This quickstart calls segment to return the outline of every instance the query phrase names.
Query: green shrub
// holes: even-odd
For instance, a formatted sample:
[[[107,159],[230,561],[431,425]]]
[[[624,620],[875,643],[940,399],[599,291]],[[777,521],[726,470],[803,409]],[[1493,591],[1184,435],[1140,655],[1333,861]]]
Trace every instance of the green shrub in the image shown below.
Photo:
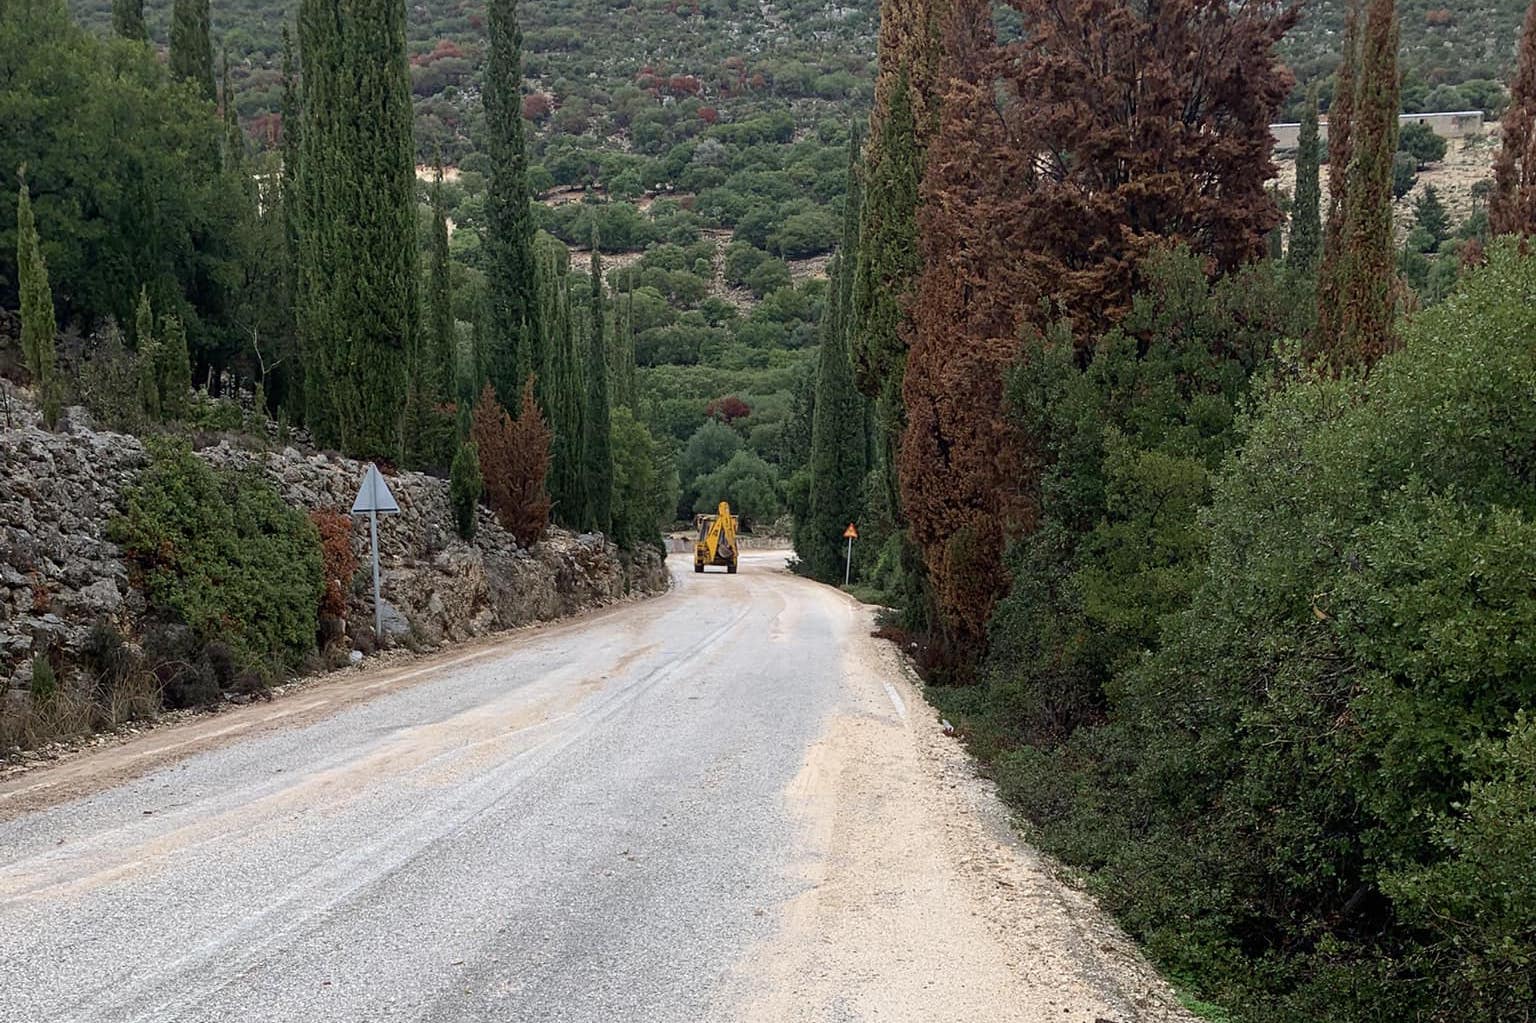
[[[457,531],[462,539],[472,539],[475,533],[478,505],[484,489],[476,447],[472,441],[464,440],[459,443],[450,471],[450,497]]]
[[[1126,404],[1086,402],[1070,376],[1042,421],[1022,405],[1025,425],[1043,422],[1059,462],[1045,481],[1046,511],[1078,509],[1076,516],[1052,517],[1012,556],[1016,589],[994,623],[994,686],[963,710],[959,723],[992,758],[1002,792],[1032,819],[1039,843],[1089,871],[1091,888],[1167,969],[1240,1019],[1272,1021],[1516,1020],[1532,998],[1531,726],[1522,714],[1536,694],[1536,346],[1536,262],[1505,249],[1463,279],[1461,292],[1405,324],[1406,347],[1361,377],[1302,379],[1274,388],[1229,429],[1184,432],[1185,465],[1212,465],[1205,443],[1243,443],[1209,479],[1209,507],[1164,493],[1182,486],[1166,441],[1208,419],[1187,396],[1178,415],[1147,401],[1160,391],[1150,366],[1111,377]]]
[[[229,644],[238,659],[271,675],[294,667],[315,644],[318,605],[323,591],[322,558],[318,534],[306,515],[285,505],[276,490],[258,475],[215,471],[193,455],[187,445],[162,442],[152,445],[152,462],[123,496],[123,513],[112,522],[109,535],[122,547],[152,613],[189,627],[204,645],[217,641]]]

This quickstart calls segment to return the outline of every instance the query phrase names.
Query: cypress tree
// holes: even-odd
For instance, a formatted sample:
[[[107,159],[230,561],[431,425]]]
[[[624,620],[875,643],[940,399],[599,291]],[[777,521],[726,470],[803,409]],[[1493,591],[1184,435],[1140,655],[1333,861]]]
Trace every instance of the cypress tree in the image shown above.
[[[174,0],[170,33],[169,64],[172,75],[179,80],[191,82],[208,101],[216,100],[210,33],[210,0]]]
[[[843,232],[835,278],[832,284],[833,306],[824,328],[818,363],[812,419],[810,497],[805,528],[796,531],[802,555],[813,577],[833,583],[842,578],[845,528],[862,517],[864,485],[868,465],[866,455],[866,405],[855,384],[849,341],[857,329],[851,299],[860,212],[860,191],[856,165],[857,139],[850,141],[850,162]]]
[[[876,459],[882,471],[884,515],[903,537],[901,542],[908,548],[901,506],[897,462],[901,437],[907,425],[902,391],[907,351],[905,304],[920,268],[917,214],[922,158],[909,78],[905,68],[897,73],[887,108],[871,122],[878,125],[880,135],[867,170],[869,187],[862,204],[853,273],[853,358],[861,392],[874,399],[873,422]],[[921,562],[914,552],[901,560],[900,581],[901,599],[910,621],[920,613]]]
[[[141,42],[147,41],[148,37],[144,16],[144,0],[113,0],[112,5],[113,30],[119,37]]]
[[[1360,57],[1361,0],[1348,0],[1342,53],[1328,115],[1329,195],[1321,268],[1319,273],[1317,330],[1311,348],[1314,353],[1336,335],[1339,327],[1343,267],[1346,257],[1344,240],[1345,200],[1348,189],[1348,169],[1352,153],[1352,117],[1355,98],[1357,67]]]
[[[304,422],[305,402],[302,357],[297,344],[296,306],[299,294],[298,270],[299,252],[299,209],[300,201],[298,179],[302,115],[290,30],[285,24],[282,33],[281,162],[278,193],[284,232],[284,287],[286,336],[284,340],[282,376],[284,385],[281,397],[282,408],[293,410],[296,421]]]
[[[443,191],[443,168],[440,154],[435,159],[435,172],[431,195],[433,226],[429,250],[429,259],[425,356],[422,376],[431,381],[434,400],[442,403],[452,399],[455,385],[456,343],[452,301],[452,288],[447,214]]]
[[[140,407],[148,423],[160,422],[162,414],[159,384],[159,369],[161,360],[158,343],[153,335],[153,315],[147,288],[141,288],[135,319],[135,363]]]
[[[1488,211],[1490,230],[1497,235],[1536,235],[1536,1],[1528,9],[1523,28],[1515,73],[1509,84],[1510,101],[1502,122],[1503,134],[1501,149],[1495,160],[1493,171],[1493,189],[1490,195]]]
[[[27,185],[23,179],[19,187],[18,204],[17,264],[22,326],[21,341],[24,361],[36,391],[45,426],[52,430],[57,424],[61,407],[60,382],[57,371],[55,311],[45,262],[40,249],[39,237]]]
[[[1315,271],[1321,250],[1320,157],[1317,92],[1315,88],[1310,91],[1301,121],[1297,157],[1297,178],[1293,205],[1287,264],[1290,270],[1308,275]]]
[[[244,174],[245,140],[240,126],[231,83],[228,52],[226,47],[221,54],[220,103],[224,129],[223,164],[226,172]]]
[[[1340,278],[1338,335],[1321,339],[1336,361],[1369,365],[1395,346],[1394,328],[1396,291],[1392,212],[1393,194],[1393,160],[1397,149],[1400,90],[1397,66],[1399,31],[1394,0],[1371,0],[1366,15],[1356,96],[1351,113],[1351,154],[1347,177],[1343,233],[1344,258]]]
[[[185,330],[179,318],[172,314],[162,318],[159,343],[156,349],[161,414],[165,419],[178,421],[186,418],[192,386],[192,372],[190,356]]]
[[[418,281],[412,118],[405,49],[405,14],[402,0],[355,0],[339,7],[324,0],[304,0],[299,11],[304,120],[300,141],[299,195],[299,327],[307,386],[307,423],[321,444],[335,444],[351,456],[399,461],[403,452],[403,428],[408,399],[408,368],[419,330]]]
[[[573,313],[569,285],[569,251],[559,240],[541,232],[536,239],[537,272],[536,319],[540,329],[539,348],[544,356],[541,376],[535,383],[536,392],[541,393],[548,426],[552,434],[549,492],[554,502],[554,517],[561,524],[574,529],[585,529],[590,521],[590,495],[585,476],[586,404],[582,361],[585,355],[584,330]]]
[[[484,241],[489,309],[487,360],[493,385],[504,406],[515,407],[528,373],[536,373],[546,360],[537,347],[543,335],[539,325],[534,245],[535,233],[530,205],[521,99],[522,69],[522,37],[515,0],[489,0],[488,11],[489,49],[482,90],[486,129],[484,148],[492,167],[486,195],[486,229]],[[545,400],[546,413],[553,412]],[[542,382],[538,392],[545,395]]]
[[[633,279],[630,290],[626,292],[622,306],[615,300],[615,327],[609,347],[608,362],[613,408],[633,408],[636,400],[635,385],[636,370],[633,325]]]
[[[612,531],[614,475],[611,439],[611,409],[607,368],[606,305],[597,236],[593,235],[590,265],[590,305],[588,339],[585,367],[587,374],[585,392],[587,402],[585,450],[585,476],[589,493],[591,526],[606,534]]]

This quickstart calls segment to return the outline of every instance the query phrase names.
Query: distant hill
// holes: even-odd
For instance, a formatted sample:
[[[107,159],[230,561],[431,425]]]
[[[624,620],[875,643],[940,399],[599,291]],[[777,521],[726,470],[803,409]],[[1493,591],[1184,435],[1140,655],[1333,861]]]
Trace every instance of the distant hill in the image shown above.
[[[1405,77],[1404,106],[1408,112],[1480,108],[1496,114],[1502,107],[1503,85],[1513,67],[1519,33],[1527,6],[1526,0],[1398,0],[1401,29],[1401,62]],[[1322,83],[1326,101],[1328,80],[1337,68],[1347,5],[1343,0],[1315,0],[1303,4],[1303,19],[1282,46],[1282,54],[1299,78],[1298,99],[1311,82]],[[1286,119],[1295,119],[1294,104]]]
[[[741,118],[765,106],[804,105],[812,109],[868,102],[873,74],[878,0],[540,0],[520,5],[525,33],[525,67],[530,86],[546,98],[534,101],[545,132],[608,142],[640,136],[641,149],[660,149],[662,141],[644,118],[632,123],[648,104],[689,102],[707,108],[705,120]],[[477,73],[484,44],[484,3],[473,0],[429,0],[408,5],[408,40],[422,156],[440,145],[451,162],[468,150],[470,130],[479,111]],[[293,24],[299,0],[212,0],[214,47],[228,46],[241,117],[257,141],[271,134],[272,119],[279,107],[282,25]],[[110,0],[69,0],[79,21],[103,32],[110,31]],[[146,14],[152,38],[163,46],[167,37],[171,0],[148,0]]]

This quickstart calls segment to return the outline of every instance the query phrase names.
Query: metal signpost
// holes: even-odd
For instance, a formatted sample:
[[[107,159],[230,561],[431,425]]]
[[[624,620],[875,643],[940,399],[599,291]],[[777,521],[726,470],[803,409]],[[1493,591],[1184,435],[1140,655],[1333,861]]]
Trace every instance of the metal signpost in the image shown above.
[[[369,515],[375,621],[375,635],[380,641],[383,637],[378,536],[379,538],[378,514],[398,514],[400,509],[376,465],[370,463],[351,510],[355,515],[366,511]]]
[[[849,583],[851,572],[851,549],[853,540],[857,538],[858,534],[854,523],[850,522],[843,535],[847,542],[847,549],[845,563],[845,588]]]

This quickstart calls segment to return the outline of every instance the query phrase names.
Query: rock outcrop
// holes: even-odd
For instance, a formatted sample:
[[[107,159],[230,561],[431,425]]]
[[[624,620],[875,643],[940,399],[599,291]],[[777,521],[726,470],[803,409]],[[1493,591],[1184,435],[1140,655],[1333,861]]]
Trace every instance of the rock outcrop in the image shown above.
[[[50,650],[67,661],[79,653],[94,623],[105,618],[131,636],[145,607],[130,583],[128,567],[105,534],[123,493],[150,459],[137,437],[92,430],[82,412],[72,409],[60,433],[42,430],[33,411],[7,394],[9,421],[0,418],[0,688],[27,686],[34,654]],[[379,518],[383,596],[394,613],[394,632],[409,632],[411,641],[428,647],[558,617],[627,597],[661,592],[670,582],[658,551],[622,552],[604,536],[551,529],[531,548],[522,547],[482,508],[474,541],[465,542],[455,533],[446,480],[404,471],[386,480],[402,512]],[[333,454],[251,445],[235,437],[201,449],[196,453],[215,467],[260,473],[296,508],[348,512],[367,466]],[[360,569],[349,597],[348,634],[372,633],[367,518],[354,516],[352,538]]]

